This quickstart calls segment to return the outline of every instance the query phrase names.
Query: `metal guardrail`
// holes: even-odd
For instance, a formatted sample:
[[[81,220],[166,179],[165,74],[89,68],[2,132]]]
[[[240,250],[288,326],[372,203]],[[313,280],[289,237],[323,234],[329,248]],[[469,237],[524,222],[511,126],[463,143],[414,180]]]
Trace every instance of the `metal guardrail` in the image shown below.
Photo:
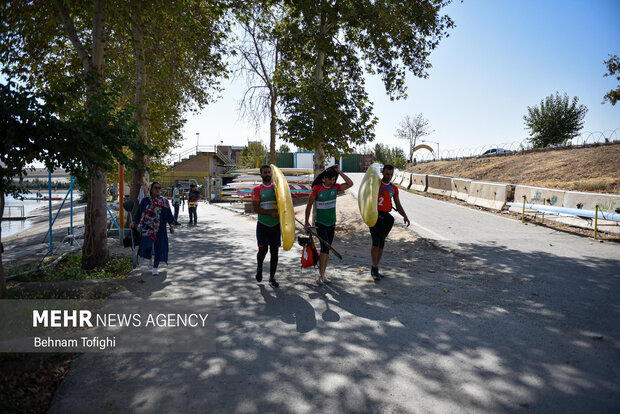
[[[3,219],[12,220],[24,220],[26,219],[24,206],[18,206],[4,205]],[[19,214],[14,214],[13,211],[14,211],[17,210]]]
[[[184,151],[170,156],[165,159],[165,164],[169,165],[173,165],[175,163],[180,162],[197,154],[201,152],[206,152],[215,153],[226,164],[234,164],[234,161],[219,149],[221,147],[217,145],[209,145],[205,146],[196,146]]]

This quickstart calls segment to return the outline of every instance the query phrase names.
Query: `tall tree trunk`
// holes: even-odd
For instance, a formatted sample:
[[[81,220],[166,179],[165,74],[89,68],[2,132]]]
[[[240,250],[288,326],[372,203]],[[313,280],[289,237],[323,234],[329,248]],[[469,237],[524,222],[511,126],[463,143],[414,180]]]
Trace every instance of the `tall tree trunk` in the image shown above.
[[[85,215],[85,227],[84,242],[82,250],[82,269],[91,270],[105,265],[108,259],[107,236],[107,182],[107,172],[91,166],[91,172],[98,172],[91,177],[86,214]],[[91,106],[96,105],[95,96],[103,82],[105,62],[105,26],[107,17],[103,0],[95,1],[92,38],[93,39],[91,64],[89,69],[95,74],[95,79],[89,86],[87,93],[87,105]]]
[[[273,93],[271,97],[270,112],[271,116],[270,129],[270,163],[275,165],[276,163],[276,103],[276,97]]]
[[[6,298],[7,293],[5,277],[5,274],[2,262],[2,248],[0,248],[0,299]],[[0,185],[0,224],[2,220],[5,202],[4,188]],[[1,225],[0,227],[0,241],[1,239]]]
[[[84,242],[82,252],[82,268],[88,270],[103,266],[107,263],[109,255],[107,244],[107,187],[106,172],[98,169],[99,177],[91,177],[88,192],[88,202],[85,217],[85,225]]]
[[[326,138],[318,135],[317,128],[318,124],[321,122],[323,117],[321,112],[319,111],[314,121],[313,139],[315,144],[313,162],[314,177],[318,176],[325,168],[325,153],[322,140]],[[322,85],[324,76],[324,71],[323,69],[326,55],[324,51],[319,50],[317,57],[315,68],[315,83],[318,88]],[[320,30],[323,36],[327,36],[327,23],[325,14],[321,14],[321,21]]]
[[[136,87],[134,105],[135,103],[135,119],[138,126],[138,141],[142,144],[148,144],[148,121],[147,117],[148,105],[146,97],[146,66],[144,44],[144,31],[140,9],[139,1],[131,1],[131,31],[133,42],[136,61]],[[137,202],[140,188],[145,185],[145,173],[148,161],[147,156],[134,154],[133,159],[137,165],[132,174],[130,189],[130,197],[134,202],[134,212],[138,205]]]

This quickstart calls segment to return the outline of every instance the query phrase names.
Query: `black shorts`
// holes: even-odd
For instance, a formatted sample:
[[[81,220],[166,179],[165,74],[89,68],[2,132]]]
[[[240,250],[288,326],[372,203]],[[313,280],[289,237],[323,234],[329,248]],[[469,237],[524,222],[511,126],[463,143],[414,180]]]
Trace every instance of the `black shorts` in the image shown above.
[[[281,244],[281,233],[279,224],[272,227],[267,226],[259,222],[257,224],[256,233],[257,241],[259,247],[268,246],[278,248]]]
[[[335,224],[331,226],[326,226],[320,223],[316,223],[316,230],[319,237],[324,240],[331,245],[333,241],[335,233]],[[329,254],[329,249],[325,243],[321,242],[320,245],[320,253],[324,253]]]
[[[372,246],[383,248],[387,237],[394,223],[394,219],[392,215],[387,212],[381,212],[380,210],[377,222],[374,227],[370,227],[370,231],[372,239]]]

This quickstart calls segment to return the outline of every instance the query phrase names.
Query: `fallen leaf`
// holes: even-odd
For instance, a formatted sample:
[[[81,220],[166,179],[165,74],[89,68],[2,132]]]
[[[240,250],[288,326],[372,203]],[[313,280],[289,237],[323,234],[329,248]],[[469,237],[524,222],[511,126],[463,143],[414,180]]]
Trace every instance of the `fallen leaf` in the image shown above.
[[[146,282],[142,279],[138,280],[138,283],[144,283]]]
[[[435,270],[427,269],[427,272],[433,273],[437,272]]]
[[[443,288],[443,291],[447,293],[451,291],[450,290],[446,288]]]
[[[534,292],[530,294],[534,296],[539,296],[538,293]]]

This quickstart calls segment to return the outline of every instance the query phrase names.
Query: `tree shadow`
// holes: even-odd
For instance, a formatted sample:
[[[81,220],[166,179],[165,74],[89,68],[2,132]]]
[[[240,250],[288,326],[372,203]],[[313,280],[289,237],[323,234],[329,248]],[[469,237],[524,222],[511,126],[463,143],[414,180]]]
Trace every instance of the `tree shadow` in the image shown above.
[[[468,412],[496,413],[529,410],[537,412],[614,412],[620,405],[620,307],[617,300],[620,289],[620,260],[591,257],[577,259],[547,252],[526,252],[491,244],[463,243],[458,253],[416,245],[400,253],[402,260],[383,259],[384,269],[392,275],[376,284],[357,273],[361,262],[350,253],[341,264],[331,262],[339,277],[329,285],[320,287],[297,282],[298,252],[283,252],[279,268],[280,289],[256,288],[252,266],[256,251],[252,228],[245,228],[232,213],[221,214],[206,225],[210,231],[189,233],[174,240],[174,251],[185,259],[171,262],[166,280],[172,283],[154,294],[182,298],[187,295],[217,298],[217,353],[165,353],[111,355],[91,354],[79,358],[62,384],[49,412],[167,412],[190,411],[229,412]],[[221,237],[228,230],[234,237]]]

